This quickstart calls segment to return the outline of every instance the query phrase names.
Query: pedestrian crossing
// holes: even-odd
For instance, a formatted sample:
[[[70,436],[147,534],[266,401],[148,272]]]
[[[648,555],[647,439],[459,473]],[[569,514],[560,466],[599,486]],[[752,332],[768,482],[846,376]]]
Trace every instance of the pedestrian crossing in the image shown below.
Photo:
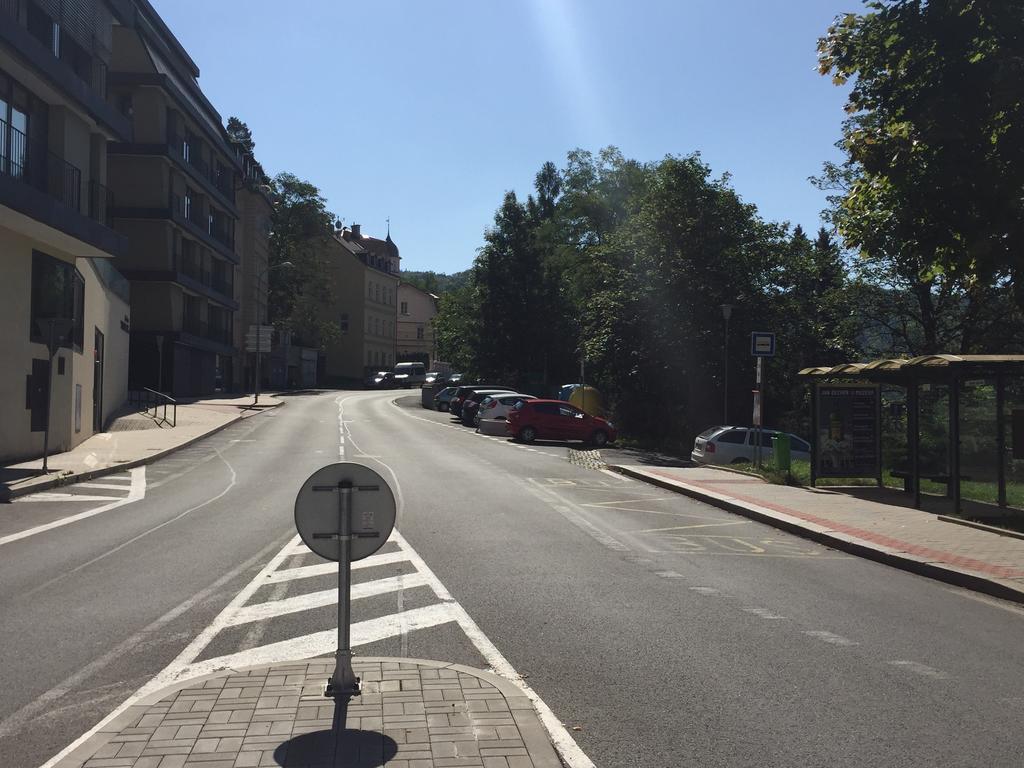
[[[333,654],[337,647],[337,563],[322,561],[295,536],[149,687],[165,685],[223,670]],[[378,554],[352,563],[352,619],[350,630],[352,649],[422,630],[452,624],[462,629],[468,637],[482,633],[396,529]],[[276,639],[275,625],[316,630],[296,633],[283,639]],[[329,608],[335,620],[317,621],[317,610]],[[263,631],[239,634],[238,630],[260,624],[267,625]],[[376,598],[388,598],[376,604],[374,610],[363,609],[364,604]],[[246,638],[259,637],[260,643],[247,648]]]
[[[139,471],[128,470],[123,472],[104,476],[94,481],[85,481],[51,490],[34,493],[14,499],[14,503],[65,502],[81,503],[96,502],[116,502],[128,499],[132,492],[134,477],[137,488]]]

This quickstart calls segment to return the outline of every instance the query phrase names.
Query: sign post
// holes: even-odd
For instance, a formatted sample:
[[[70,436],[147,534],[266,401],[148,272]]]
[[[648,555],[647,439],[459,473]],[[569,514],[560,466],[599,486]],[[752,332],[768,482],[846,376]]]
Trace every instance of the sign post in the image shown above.
[[[261,362],[262,351],[265,349],[269,351],[272,341],[273,325],[250,325],[245,337],[246,351],[255,353],[256,364],[254,390],[254,404],[258,404],[260,388]]]
[[[751,332],[751,355],[757,358],[756,367],[756,388],[754,392],[754,402],[753,425],[755,429],[755,466],[760,468],[762,464],[763,416],[763,358],[774,356],[776,338],[774,333],[762,332]]]
[[[295,523],[303,542],[317,555],[338,562],[338,644],[335,669],[325,688],[325,697],[355,696],[360,694],[360,682],[353,672],[350,631],[351,615],[351,563],[371,555],[382,547],[394,528],[396,509],[394,494],[381,476],[365,465],[348,462],[342,462],[323,467],[308,478],[300,490],[295,502]]]

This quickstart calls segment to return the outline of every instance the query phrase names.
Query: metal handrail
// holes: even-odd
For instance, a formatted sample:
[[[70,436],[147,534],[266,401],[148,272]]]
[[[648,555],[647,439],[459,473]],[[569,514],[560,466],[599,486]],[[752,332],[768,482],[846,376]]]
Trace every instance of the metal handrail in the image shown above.
[[[148,416],[152,407],[154,420],[176,427],[176,408],[177,404],[175,399],[166,394],[144,386],[141,390],[133,390],[129,392],[128,403],[144,406],[143,410]],[[167,407],[171,405],[171,418],[167,418]]]
[[[0,173],[19,179],[73,209],[80,211],[81,193],[81,170],[58,155],[44,148],[42,152],[38,153],[26,134],[5,121],[0,121]]]

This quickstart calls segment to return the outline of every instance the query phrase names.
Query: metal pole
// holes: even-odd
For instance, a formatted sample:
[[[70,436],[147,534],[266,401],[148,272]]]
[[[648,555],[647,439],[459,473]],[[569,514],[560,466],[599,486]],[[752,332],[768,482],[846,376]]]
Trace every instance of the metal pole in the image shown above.
[[[761,444],[763,435],[762,428],[764,417],[764,393],[762,388],[763,368],[763,357],[758,357],[756,365],[756,382],[758,394],[758,423],[755,427],[756,446],[755,451],[755,466],[759,468],[762,466]]]
[[[261,333],[260,302],[260,297],[261,293],[260,289],[263,276],[261,273],[257,278],[256,317],[257,322],[256,327],[257,336],[256,343],[256,363],[254,391],[254,404],[258,404],[260,385],[261,363],[261,345],[260,341]]]
[[[996,417],[997,439],[996,443],[997,461],[998,505],[1004,508],[1007,504],[1006,491],[1006,453],[1005,430],[1005,380],[1001,375],[997,375],[996,382]]]
[[[920,509],[921,505],[920,458],[920,386],[918,381],[915,377],[910,384],[908,410],[908,426],[910,441],[910,468],[914,497],[914,509]]]
[[[960,423],[959,412],[960,383],[958,376],[954,374],[949,385],[949,404],[950,476],[949,494],[953,501],[953,508],[954,514],[958,514],[961,510],[960,463]]]
[[[42,471],[45,475],[48,471],[48,439],[50,427],[50,418],[52,391],[52,371],[54,355],[54,320],[50,319],[49,324],[48,349],[48,361],[46,391],[46,419],[44,431],[43,462]]]
[[[818,383],[814,381],[811,385],[811,450],[810,473],[810,486],[815,488],[817,476],[817,467],[819,455],[819,436],[818,413]]]
[[[728,379],[729,355],[728,340],[729,342],[729,317],[725,317],[725,334],[724,357],[723,394],[723,426],[729,426],[728,413],[728,402],[729,398]]]
[[[338,554],[338,646],[334,673],[328,685],[326,693],[334,696],[359,694],[359,681],[355,676],[351,664],[350,631],[350,593],[351,549],[351,513],[353,488],[351,482],[344,482],[339,485]]]

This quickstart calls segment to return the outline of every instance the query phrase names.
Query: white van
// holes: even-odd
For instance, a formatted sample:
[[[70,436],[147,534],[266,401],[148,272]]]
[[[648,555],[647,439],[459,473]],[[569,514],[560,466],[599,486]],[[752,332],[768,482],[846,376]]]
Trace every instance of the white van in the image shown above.
[[[404,387],[422,386],[426,378],[426,369],[424,363],[414,362],[397,363],[393,372],[395,376],[395,386]]]

